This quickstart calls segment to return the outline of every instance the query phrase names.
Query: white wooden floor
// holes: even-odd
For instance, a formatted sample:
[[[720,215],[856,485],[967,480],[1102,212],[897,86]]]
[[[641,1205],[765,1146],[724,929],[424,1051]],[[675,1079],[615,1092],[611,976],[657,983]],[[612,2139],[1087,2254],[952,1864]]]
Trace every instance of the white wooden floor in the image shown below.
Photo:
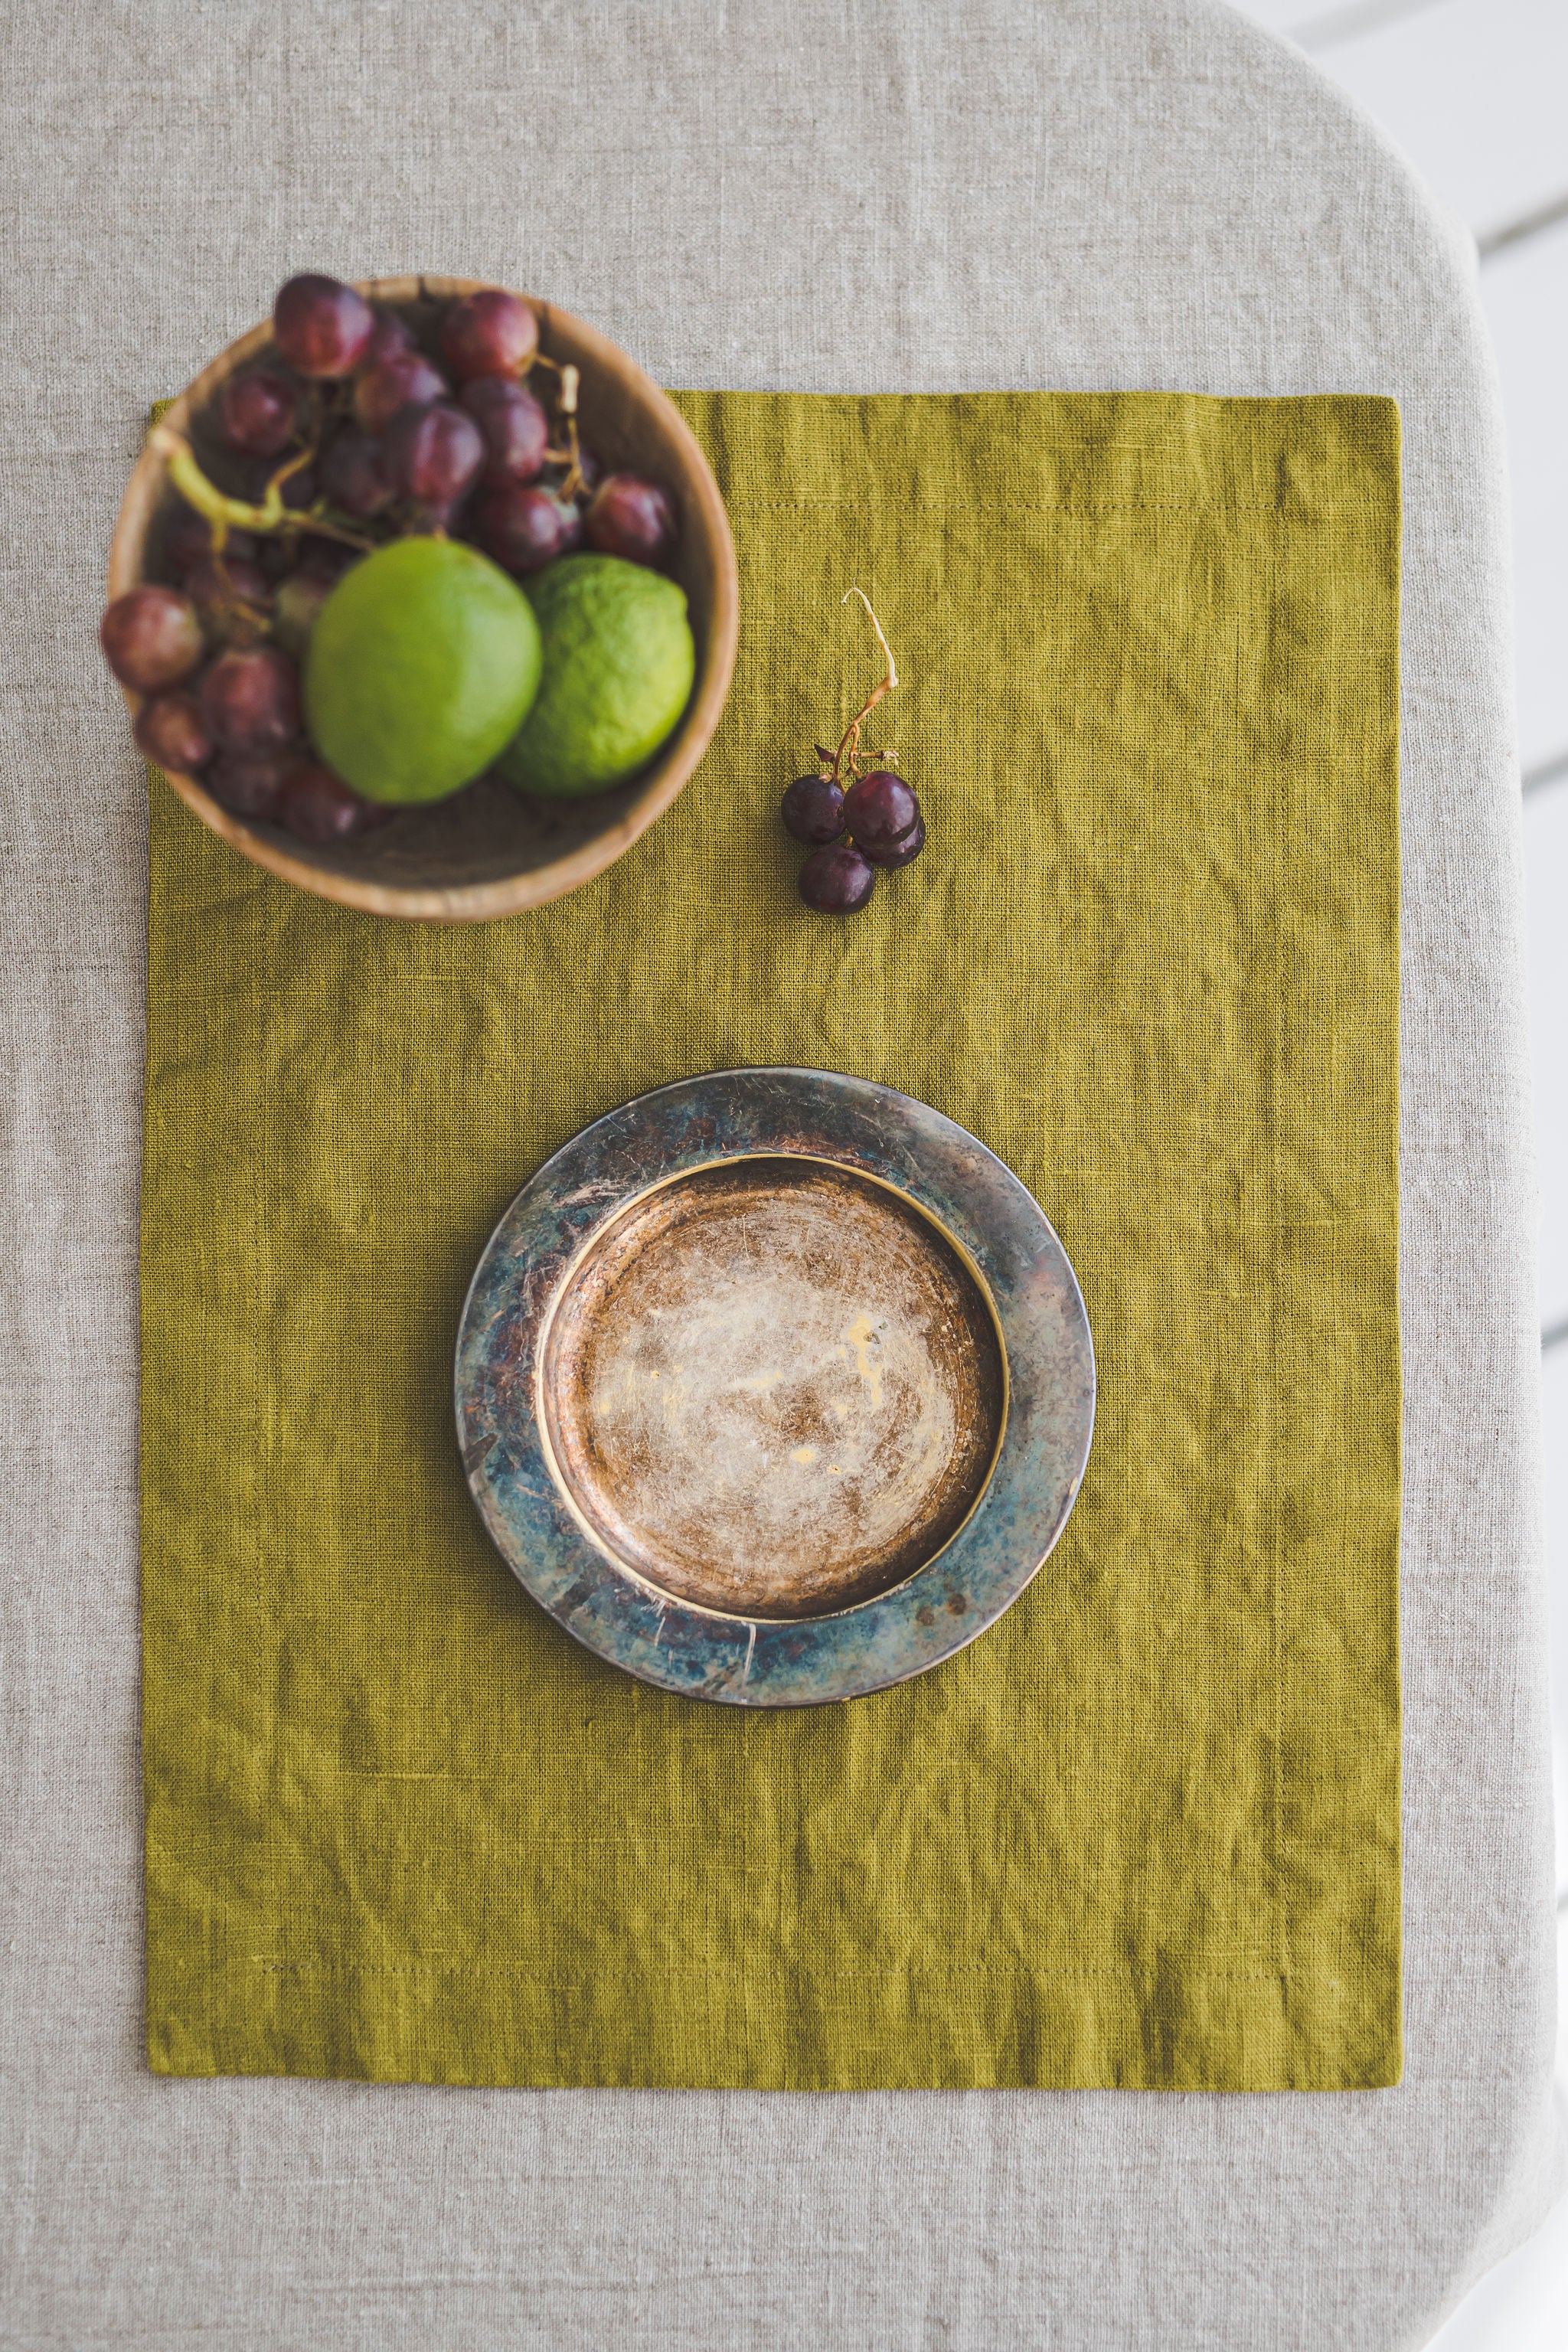
[[[1498,355],[1507,418],[1513,486],[1519,706],[1531,944],[1530,977],[1537,1139],[1543,1203],[1541,1276],[1558,1798],[1560,2090],[1568,2098],[1568,0],[1233,0],[1244,14],[1294,40],[1393,136],[1436,194],[1471,226],[1481,254],[1481,291]],[[1432,2352],[1568,2352],[1568,2203],[1561,2204],[1535,2240],[1479,2284],[1434,2340]]]

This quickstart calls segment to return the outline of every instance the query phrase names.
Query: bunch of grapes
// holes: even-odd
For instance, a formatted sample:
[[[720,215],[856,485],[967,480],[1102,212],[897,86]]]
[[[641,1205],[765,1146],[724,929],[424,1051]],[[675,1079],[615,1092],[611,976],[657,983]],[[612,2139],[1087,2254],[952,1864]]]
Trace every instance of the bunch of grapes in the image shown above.
[[[846,913],[858,910],[868,901],[879,872],[909,865],[925,846],[925,831],[916,794],[895,771],[878,768],[855,778],[845,790],[835,777],[818,772],[795,779],[784,795],[781,811],[785,827],[795,838],[813,847],[799,875],[798,890],[805,904],[821,912]]]
[[[780,815],[789,835],[812,849],[797,877],[800,897],[815,910],[839,915],[857,911],[868,902],[879,870],[892,870],[910,864],[925,846],[925,830],[917,797],[904,779],[889,768],[878,766],[860,772],[859,734],[867,716],[899,683],[893,658],[877,615],[861,590],[852,589],[845,596],[860,595],[886,660],[886,673],[847,728],[835,751],[817,745],[820,771],[795,778],[783,795]]]
[[[165,517],[148,582],[112,601],[100,624],[101,648],[117,678],[142,698],[133,725],[138,748],[159,766],[197,778],[222,806],[249,822],[276,823],[313,845],[341,841],[387,822],[395,813],[361,799],[316,756],[302,730],[299,671],[316,617],[336,583],[363,554],[410,532],[440,532],[468,541],[513,576],[524,576],[582,547],[658,568],[668,563],[677,538],[677,509],[664,487],[629,473],[606,473],[577,436],[575,373],[542,355],[532,308],[508,291],[487,289],[445,303],[380,309],[335,278],[302,274],[278,293],[270,351],[224,382],[209,415],[199,420],[221,488],[185,444],[170,435],[170,478],[182,501]]]

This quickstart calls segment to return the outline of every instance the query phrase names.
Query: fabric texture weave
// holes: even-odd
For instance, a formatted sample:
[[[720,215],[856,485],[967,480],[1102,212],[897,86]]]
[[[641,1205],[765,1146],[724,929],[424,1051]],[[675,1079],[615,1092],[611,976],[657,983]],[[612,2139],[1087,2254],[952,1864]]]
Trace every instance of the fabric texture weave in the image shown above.
[[[1368,2088],[1398,2079],[1398,417],[1385,399],[1211,401],[1173,394],[851,397],[687,394],[732,516],[742,568],[742,648],[722,729],[676,809],[598,882],[529,917],[447,931],[351,916],[244,866],[154,782],[142,1235],[144,1707],[151,2053],[164,2071],[301,2073],[461,2083],[831,2090],[927,2087]],[[678,1076],[759,1062],[847,1069],[930,1100],[999,1151],[1047,1207],[1078,1267],[1097,1339],[1101,1404],[1088,1476],[1063,1543],[1002,1623],[938,1671],[852,1705],[754,1716],[654,1693],[586,1655],[530,1603],[490,1552],[460,1482],[450,1430],[451,1338],[477,1251],[510,1192],[587,1118]],[[775,801],[816,740],[834,740],[881,667],[851,582],[871,596],[905,680],[872,722],[922,792],[930,846],[849,922],[805,911]]]

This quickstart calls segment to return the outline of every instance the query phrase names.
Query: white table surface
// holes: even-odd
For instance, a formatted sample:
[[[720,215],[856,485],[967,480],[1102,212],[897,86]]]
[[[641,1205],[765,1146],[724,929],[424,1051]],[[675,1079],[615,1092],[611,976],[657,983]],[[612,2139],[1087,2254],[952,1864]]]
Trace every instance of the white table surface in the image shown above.
[[[10,326],[0,363],[9,629],[0,709],[8,881],[0,955],[16,1252],[0,1268],[7,1375],[0,1444],[0,1719],[7,1816],[0,1959],[0,2340],[19,2347],[1415,2347],[1475,2274],[1540,2218],[1558,2160],[1550,2099],[1552,1950],[1531,1192],[1501,426],[1467,240],[1312,68],[1208,0],[644,0],[404,6],[18,0],[4,27]],[[1398,394],[1405,427],[1402,1287],[1405,1353],[1406,2080],[1399,2091],[1330,2098],[1011,2095],[752,2095],[477,2093],[287,2082],[155,2082],[140,2066],[133,1327],[143,839],[141,778],[91,647],[108,530],[146,404],[257,316],[292,268],[362,275],[425,264],[527,285],[594,318],[668,382],[827,388],[1172,385],[1237,394],[1367,388]]]

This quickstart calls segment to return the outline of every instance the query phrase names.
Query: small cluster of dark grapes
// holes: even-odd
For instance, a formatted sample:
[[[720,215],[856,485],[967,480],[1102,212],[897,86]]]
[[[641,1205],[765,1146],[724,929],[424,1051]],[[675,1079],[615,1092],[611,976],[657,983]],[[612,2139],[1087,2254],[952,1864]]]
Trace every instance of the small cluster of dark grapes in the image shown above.
[[[103,615],[100,640],[111,670],[143,700],[133,729],[140,750],[159,766],[195,777],[234,815],[279,824],[312,844],[335,842],[385,823],[395,813],[364,802],[315,757],[302,732],[298,668],[315,620],[331,588],[363,552],[408,532],[446,532],[468,540],[513,575],[525,576],[581,547],[661,567],[674,551],[679,518],[663,487],[631,473],[607,473],[578,441],[574,415],[556,419],[525,380],[533,371],[558,382],[563,373],[541,354],[534,310],[512,293],[486,289],[447,303],[424,350],[408,319],[328,277],[294,277],[276,299],[271,352],[222,383],[209,425],[222,452],[256,499],[277,483],[286,513],[275,535],[229,527],[218,535],[205,516],[184,505],[162,534],[160,571],[166,576],[117,597]]]
[[[183,550],[191,551],[178,587],[148,583],[114,600],[104,614],[100,637],[115,676],[143,698],[132,730],[142,755],[167,771],[200,778],[220,805],[247,821],[279,823],[306,842],[323,845],[375,828],[393,814],[362,800],[312,753],[303,735],[297,664],[283,646],[262,635],[259,616],[272,592],[256,560],[256,543],[231,530],[220,560],[197,549],[197,534],[206,543],[206,526],[194,514],[170,535],[170,562],[178,567]],[[274,597],[277,635],[286,633],[285,612],[309,595],[320,603],[332,584],[331,566],[312,549]]]
[[[842,914],[858,910],[869,900],[879,870],[897,869],[910,863],[925,845],[925,831],[918,801],[909,783],[889,769],[875,769],[853,780],[846,789],[830,774],[816,773],[797,778],[786,790],[780,806],[784,824],[793,837],[812,848],[797,879],[801,898],[815,910]]]

